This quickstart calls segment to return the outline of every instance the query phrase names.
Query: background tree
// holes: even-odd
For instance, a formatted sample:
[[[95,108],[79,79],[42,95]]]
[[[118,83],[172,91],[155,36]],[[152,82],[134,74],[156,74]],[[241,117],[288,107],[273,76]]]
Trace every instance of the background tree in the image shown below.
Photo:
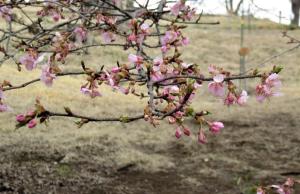
[[[239,9],[240,11],[241,6],[244,1],[245,0],[239,0],[239,1],[236,7],[234,7],[234,0],[225,0],[226,9],[228,14],[237,15],[238,15]]]
[[[292,11],[294,16],[291,22],[292,25],[294,25],[298,26],[299,24],[299,16],[300,4],[300,0],[291,0],[292,7]]]

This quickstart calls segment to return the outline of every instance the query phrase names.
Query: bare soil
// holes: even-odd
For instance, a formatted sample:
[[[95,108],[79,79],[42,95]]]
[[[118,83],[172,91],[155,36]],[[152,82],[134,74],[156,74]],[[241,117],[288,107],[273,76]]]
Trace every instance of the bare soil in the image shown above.
[[[145,193],[150,194],[162,193],[166,194],[201,193],[216,193],[229,194],[250,193],[256,185],[265,184],[283,181],[287,175],[299,178],[300,168],[300,132],[299,110],[289,114],[277,112],[263,116],[250,122],[224,122],[228,127],[218,139],[212,140],[205,146],[197,146],[198,152],[184,143],[174,142],[159,152],[175,161],[175,166],[156,172],[149,172],[137,169],[134,162],[118,168],[110,168],[105,164],[94,162],[90,159],[90,155],[103,155],[103,150],[97,150],[97,147],[73,147],[81,159],[71,162],[65,162],[66,153],[54,152],[49,152],[49,145],[41,145],[31,150],[21,151],[15,147],[22,146],[22,142],[11,145],[0,147],[0,193],[63,193],[110,194],[122,194],[126,193],[139,194]],[[144,152],[150,152],[149,148],[144,147]]]

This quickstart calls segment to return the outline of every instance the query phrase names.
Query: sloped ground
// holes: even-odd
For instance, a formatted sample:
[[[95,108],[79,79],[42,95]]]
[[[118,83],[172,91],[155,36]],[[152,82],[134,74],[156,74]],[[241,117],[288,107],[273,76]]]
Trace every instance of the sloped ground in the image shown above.
[[[7,101],[16,112],[0,115],[0,193],[104,193],[121,194],[125,193],[142,194],[184,194],[194,193],[209,194],[249,194],[255,185],[282,182],[290,174],[300,179],[300,166],[300,116],[299,61],[299,50],[288,54],[266,65],[266,70],[274,63],[286,67],[282,73],[283,89],[284,96],[262,104],[256,103],[253,97],[246,108],[224,107],[221,102],[210,97],[204,89],[199,92],[194,106],[199,110],[203,108],[213,112],[212,119],[224,121],[226,127],[219,136],[209,136],[207,145],[197,145],[196,136],[175,140],[173,127],[163,123],[155,129],[143,120],[132,124],[90,123],[78,129],[71,120],[52,118],[48,127],[40,125],[34,129],[23,128],[14,131],[14,115],[27,109],[34,104],[34,97],[43,94],[42,102],[49,109],[62,111],[62,106],[70,106],[74,112],[97,116],[106,115],[139,114],[143,109],[144,101],[113,94],[108,88],[101,88],[104,97],[92,101],[79,94],[80,85],[85,82],[83,77],[60,78],[55,82],[54,87],[49,89],[36,84],[20,90],[7,92]],[[189,62],[196,61],[205,68],[211,63],[218,64],[236,72],[238,68],[239,30],[222,25],[217,27],[194,27],[191,36],[193,44],[188,47],[183,57]],[[245,43],[251,50],[248,67],[254,67],[263,59],[292,46],[284,43],[288,40],[282,38],[278,29],[269,30],[265,29],[247,32]],[[20,83],[38,76],[38,71],[29,74],[17,73],[14,66],[7,64],[0,68],[1,79],[7,79],[14,83]],[[69,64],[78,63],[78,58],[86,60],[86,64],[96,65],[99,60],[88,55],[76,58],[64,68],[74,68]],[[97,53],[103,63],[108,63],[114,50],[94,51],[90,54]],[[189,125],[196,135],[198,126],[191,122]],[[117,53],[120,58],[126,60],[126,54]],[[290,33],[299,38],[299,30]],[[248,83],[249,89],[253,89],[254,81]]]

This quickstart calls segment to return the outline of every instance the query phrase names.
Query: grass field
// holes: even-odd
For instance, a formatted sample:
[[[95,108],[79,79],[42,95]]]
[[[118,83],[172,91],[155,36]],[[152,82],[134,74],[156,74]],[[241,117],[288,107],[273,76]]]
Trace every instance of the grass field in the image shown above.
[[[205,145],[197,144],[196,137],[175,139],[173,127],[163,122],[156,128],[143,121],[128,124],[112,123],[90,123],[78,129],[73,120],[57,118],[52,118],[48,126],[40,125],[33,129],[22,128],[14,131],[14,115],[25,111],[34,104],[35,96],[41,96],[41,100],[47,109],[63,112],[63,106],[68,106],[75,112],[97,117],[138,114],[143,112],[146,101],[116,93],[105,87],[100,89],[105,96],[91,100],[80,94],[79,89],[85,81],[83,76],[58,78],[52,88],[46,88],[40,82],[19,90],[8,91],[6,102],[13,107],[14,113],[0,113],[0,188],[10,188],[11,193],[21,191],[28,193],[144,193],[150,194],[213,193],[223,194],[248,193],[256,185],[283,181],[286,177],[280,174],[291,172],[300,172],[300,108],[300,73],[300,50],[295,50],[268,63],[259,69],[271,69],[273,64],[281,65],[285,70],[280,74],[283,82],[283,96],[262,104],[256,102],[253,94],[247,107],[226,107],[218,100],[208,95],[205,84],[197,95],[194,105],[197,109],[206,109],[213,113],[211,119],[224,121],[226,127],[219,136],[208,136],[209,143]],[[186,32],[191,39],[192,44],[188,46],[182,57],[188,62],[195,62],[203,66],[203,72],[211,64],[215,64],[237,73],[239,69],[239,54],[240,41],[239,18],[230,18],[205,16],[202,21],[211,21],[220,20],[222,24],[215,26],[193,26]],[[245,46],[251,49],[247,61],[247,68],[255,68],[266,58],[279,53],[293,46],[287,43],[287,39],[282,37],[281,32],[287,27],[261,20],[252,20],[252,31],[245,30]],[[117,59],[126,63],[128,51],[124,52],[118,48],[100,48],[90,50],[88,55],[80,55],[73,58],[63,66],[63,70],[72,70],[80,67],[80,60],[84,60],[87,65],[95,68],[105,64],[115,63]],[[14,64],[8,63],[0,67],[0,80],[8,80],[15,84],[23,83],[39,76],[40,70],[29,72],[18,72]],[[288,33],[294,37],[300,39],[299,29]],[[247,82],[249,91],[253,90],[255,80]],[[190,127],[196,132],[199,127],[190,122]]]

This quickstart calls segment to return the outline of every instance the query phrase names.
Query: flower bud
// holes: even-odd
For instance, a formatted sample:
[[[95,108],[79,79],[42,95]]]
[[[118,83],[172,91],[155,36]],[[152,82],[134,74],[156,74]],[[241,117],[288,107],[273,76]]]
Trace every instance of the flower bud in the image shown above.
[[[28,124],[28,128],[33,128],[37,125],[37,121],[35,119],[31,119],[33,120],[30,120]]]
[[[24,122],[25,120],[25,115],[21,114],[20,114],[16,116],[16,121],[20,122]]]

